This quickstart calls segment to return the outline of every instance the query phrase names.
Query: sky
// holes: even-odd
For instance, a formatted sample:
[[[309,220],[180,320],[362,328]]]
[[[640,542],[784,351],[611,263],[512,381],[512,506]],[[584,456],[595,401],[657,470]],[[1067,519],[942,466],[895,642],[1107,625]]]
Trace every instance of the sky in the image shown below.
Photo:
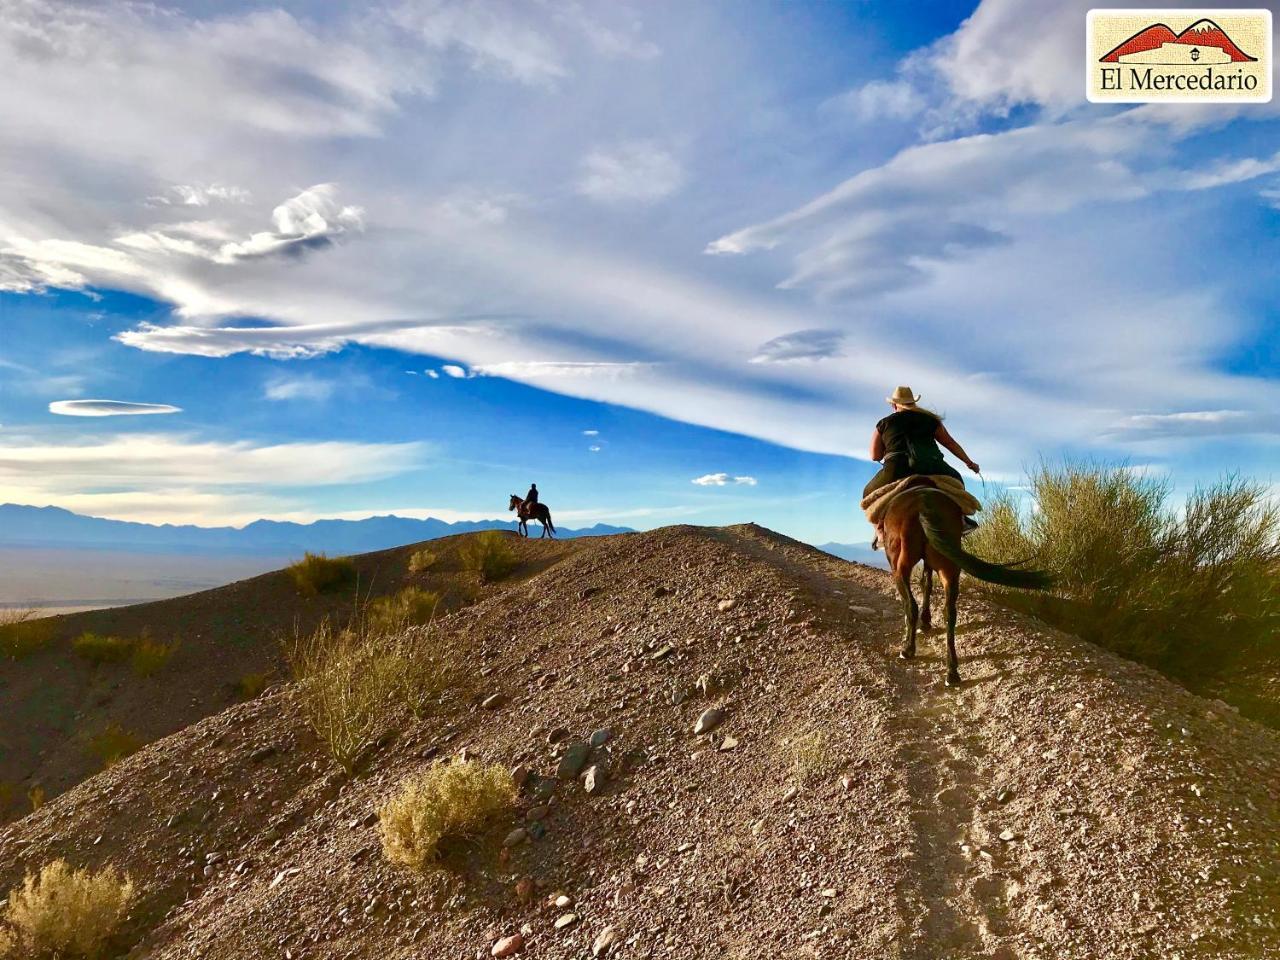
[[[1086,4],[1059,0],[896,3],[619,2],[147,3],[0,0],[0,499],[122,519],[214,525],[387,514],[473,520],[504,515],[508,496],[536,482],[559,525],[757,522],[813,543],[870,540],[855,501],[873,471],[867,441],[895,385],[910,384],[983,468],[979,498],[1013,486],[1040,460],[1079,457],[1126,463],[1187,491],[1233,471],[1273,484],[1279,447],[1280,104],[1121,106],[1085,102],[1082,49]]]

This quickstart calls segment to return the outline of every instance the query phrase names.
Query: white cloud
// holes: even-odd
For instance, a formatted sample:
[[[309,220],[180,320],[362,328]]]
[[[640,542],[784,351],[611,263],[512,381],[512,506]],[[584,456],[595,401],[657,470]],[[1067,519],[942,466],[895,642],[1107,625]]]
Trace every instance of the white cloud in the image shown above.
[[[701,476],[692,480],[693,484],[701,486],[721,486],[734,485],[757,486],[757,480],[750,476],[733,476],[724,472],[720,472]]]
[[[609,148],[598,148],[590,152],[582,162],[581,175],[577,185],[578,192],[594,200],[609,204],[626,203],[651,203],[671,195],[683,185],[685,177],[681,165],[672,154],[649,141],[632,141]]]
[[[595,437],[599,435],[599,430],[589,429],[591,430],[583,430],[582,433],[585,436],[591,437]]]
[[[269,400],[278,401],[304,400],[321,402],[328,400],[335,392],[337,385],[334,381],[312,376],[282,376],[271,379],[265,386],[264,397]]]
[[[445,364],[440,368],[444,373],[453,378],[464,379],[469,377],[468,371],[464,367],[454,364]]]
[[[474,372],[481,375],[533,380],[545,378],[599,378],[614,379],[632,375],[653,365],[648,363],[635,362],[561,361],[505,361],[500,363],[483,364],[473,367]]]
[[[601,452],[602,446],[597,444],[593,444],[588,447],[589,452],[596,453]]]
[[[1280,434],[1280,415],[1270,411],[1258,411],[1227,409],[1223,410],[1188,411],[1164,414],[1142,414],[1126,417],[1115,424],[1115,433],[1122,438],[1137,440],[1152,438],[1238,435],[1245,434]]]
[[[54,401],[48,404],[49,413],[68,416],[95,417],[170,414],[182,412],[182,408],[173,405],[94,399]]]
[[[164,193],[148,198],[149,202],[159,205],[176,205],[202,207],[221,202],[238,203],[248,203],[252,198],[248,190],[236,186],[214,183],[212,184],[176,184],[168,188]]]
[[[750,363],[775,363],[820,360],[839,355],[845,334],[838,330],[815,329],[798,331],[774,338],[761,345]]]
[[[924,96],[908,80],[901,79],[892,81],[874,80],[834,98],[824,105],[828,108],[847,112],[860,122],[867,123],[882,119],[905,120],[916,116],[924,110],[927,104]]]
[[[436,370],[432,369],[428,369],[423,372],[431,379],[439,379],[439,374]]]

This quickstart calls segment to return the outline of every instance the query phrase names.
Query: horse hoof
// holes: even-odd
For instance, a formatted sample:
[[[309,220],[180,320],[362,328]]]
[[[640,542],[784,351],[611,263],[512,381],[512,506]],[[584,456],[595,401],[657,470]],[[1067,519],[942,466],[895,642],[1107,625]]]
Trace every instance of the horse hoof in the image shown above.
[[[945,685],[948,687],[957,687],[961,685],[961,678],[957,671],[948,674],[945,681]]]
[[[899,654],[899,659],[906,660],[910,660],[914,659],[915,651],[903,650]]]

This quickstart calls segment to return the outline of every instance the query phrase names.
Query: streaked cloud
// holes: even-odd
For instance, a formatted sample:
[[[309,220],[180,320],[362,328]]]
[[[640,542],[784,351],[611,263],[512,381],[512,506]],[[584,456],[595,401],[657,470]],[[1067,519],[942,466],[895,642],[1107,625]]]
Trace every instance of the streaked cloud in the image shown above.
[[[820,360],[839,355],[845,336],[843,332],[836,330],[813,329],[798,331],[771,339],[760,346],[750,363],[779,363],[791,361]]]
[[[332,380],[309,376],[280,376],[272,379],[266,384],[263,395],[267,400],[280,401],[303,400],[321,402],[330,399],[339,385]]]
[[[671,195],[683,185],[685,177],[682,167],[672,154],[650,141],[631,141],[611,147],[593,149],[582,161],[580,178],[577,184],[578,192],[594,200],[609,204],[630,203],[651,203]]]
[[[715,486],[719,487],[731,485],[756,486],[758,481],[753,477],[743,475],[733,476],[724,472],[718,472],[697,477],[691,481],[694,485],[705,486]]]
[[[86,417],[99,417],[171,414],[183,412],[181,407],[165,404],[143,403],[97,399],[76,399],[50,402],[48,408],[50,413],[67,416]]]

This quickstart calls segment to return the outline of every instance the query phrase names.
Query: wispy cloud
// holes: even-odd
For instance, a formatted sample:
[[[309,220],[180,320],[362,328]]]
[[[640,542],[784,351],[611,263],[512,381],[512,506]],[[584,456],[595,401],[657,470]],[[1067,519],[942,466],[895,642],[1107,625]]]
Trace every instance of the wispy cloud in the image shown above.
[[[756,477],[741,475],[735,476],[722,472],[718,472],[697,477],[691,481],[694,485],[705,486],[715,486],[719,487],[731,485],[756,486],[757,482]]]
[[[835,330],[814,329],[798,331],[772,339],[761,345],[755,355],[751,358],[750,363],[779,363],[791,361],[817,360],[826,359],[838,355],[845,336],[841,331]]]
[[[337,385],[334,381],[312,376],[281,376],[269,380],[264,389],[264,397],[269,400],[278,401],[306,400],[320,402],[328,400],[335,392]]]
[[[97,417],[172,414],[183,412],[181,407],[165,404],[143,403],[98,399],[52,401],[48,406],[50,413],[67,416],[88,417]]]
[[[483,364],[473,367],[475,374],[523,379],[554,378],[616,378],[628,376],[654,365],[650,363],[638,362],[556,361],[504,361],[499,363]]]
[[[681,165],[671,153],[649,141],[633,141],[611,147],[594,149],[584,158],[577,188],[582,195],[604,203],[651,203],[669,196],[681,187],[685,178]]]

